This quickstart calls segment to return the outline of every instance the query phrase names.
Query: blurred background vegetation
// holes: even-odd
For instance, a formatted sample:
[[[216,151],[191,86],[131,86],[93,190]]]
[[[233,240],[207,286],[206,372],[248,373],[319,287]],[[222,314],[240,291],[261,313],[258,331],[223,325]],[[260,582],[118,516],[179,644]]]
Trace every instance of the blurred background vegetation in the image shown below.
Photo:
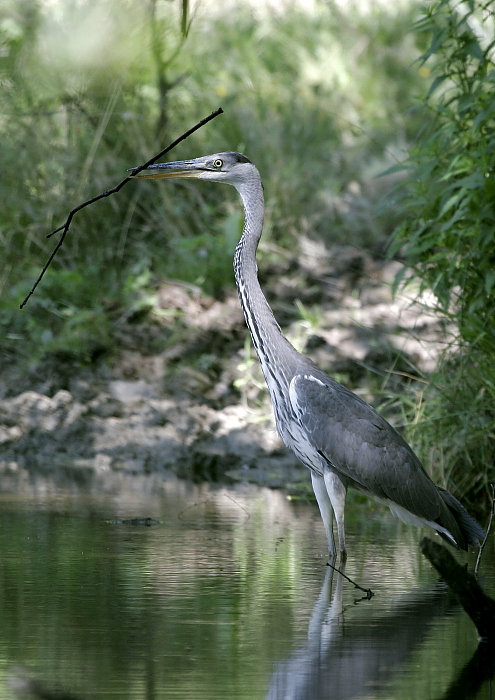
[[[317,3],[311,12],[290,4],[284,9],[213,3],[187,9],[185,1],[88,0],[84,2],[17,0],[4,5],[0,25],[2,47],[0,96],[4,145],[1,212],[3,348],[28,356],[66,348],[86,359],[112,345],[111,314],[136,302],[143,289],[161,277],[185,280],[216,296],[233,284],[231,258],[242,224],[236,193],[228,188],[156,187],[155,183],[133,183],[120,194],[81,212],[45,280],[21,315],[16,310],[55,244],[44,235],[62,222],[71,207],[119,182],[129,168],[142,162],[219,105],[227,112],[174,151],[173,159],[224,150],[244,151],[259,167],[267,187],[267,240],[294,247],[300,234],[371,247],[381,245],[392,228],[391,215],[373,220],[374,193],[363,193],[362,188],[379,189],[372,177],[394,162],[419,126],[407,112],[422,84],[413,35],[406,34],[417,9],[413,2],[388,8],[379,5],[362,15],[353,5],[342,9],[338,3]]]
[[[402,220],[392,236],[391,254],[401,252],[407,269],[412,269],[421,287],[432,291],[437,313],[455,328],[442,359],[423,390],[414,393],[407,420],[410,436],[424,457],[435,465],[438,475],[447,483],[453,483],[476,504],[485,501],[489,483],[495,480],[495,137],[495,3],[472,1],[465,3],[442,0],[425,7],[413,29],[429,39],[419,64],[432,66],[432,77],[428,91],[422,100],[422,128],[402,167],[406,178],[394,202]]]
[[[267,190],[267,220],[259,267],[281,246],[297,249],[300,235],[359,247],[384,256],[393,231],[394,256],[403,256],[424,283],[438,294],[439,312],[456,318],[460,332],[427,389],[413,385],[397,399],[415,429],[415,442],[448,478],[445,465],[458,469],[455,478],[479,496],[493,474],[494,388],[492,310],[485,307],[495,285],[491,214],[493,148],[489,134],[493,108],[491,4],[466,3],[469,19],[457,30],[456,2],[430,3],[423,15],[419,1],[282,3],[204,2],[193,5],[185,0],[2,0],[0,7],[0,116],[3,133],[0,222],[0,351],[4,362],[34,364],[50,353],[67,353],[83,365],[115,350],[114,325],[119,318],[153,311],[153,297],[160,279],[178,279],[199,286],[203,292],[220,298],[234,285],[230,260],[243,223],[236,193],[227,188],[131,183],[120,193],[77,214],[63,248],[25,310],[17,310],[55,244],[44,235],[62,223],[70,207],[119,183],[128,168],[143,162],[219,105],[227,112],[173,151],[173,159],[226,150],[244,151],[259,167]],[[409,183],[377,207],[390,183],[399,178]],[[463,298],[465,275],[473,282]],[[465,182],[474,167],[478,178]],[[467,257],[471,272],[463,273]]]

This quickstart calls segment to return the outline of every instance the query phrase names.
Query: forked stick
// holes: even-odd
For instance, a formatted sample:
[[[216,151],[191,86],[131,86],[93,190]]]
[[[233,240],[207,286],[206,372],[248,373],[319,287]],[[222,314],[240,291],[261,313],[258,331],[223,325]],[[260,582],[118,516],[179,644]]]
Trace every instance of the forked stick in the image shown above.
[[[20,305],[20,310],[24,307],[36,289],[61,246],[62,246],[71,224],[74,216],[77,212],[103,198],[107,197],[120,191],[132,178],[126,177],[116,186],[88,200],[77,206],[70,211],[64,224],[45,236],[49,238],[60,231],[62,231],[61,236],[35,283],[26,297]],[[167,147],[151,158],[147,162],[133,170],[133,176],[145,169],[150,165],[154,164],[157,160],[170,151],[189,136],[214,118],[223,113],[223,109],[219,108],[207,117],[203,119],[173,142]]]

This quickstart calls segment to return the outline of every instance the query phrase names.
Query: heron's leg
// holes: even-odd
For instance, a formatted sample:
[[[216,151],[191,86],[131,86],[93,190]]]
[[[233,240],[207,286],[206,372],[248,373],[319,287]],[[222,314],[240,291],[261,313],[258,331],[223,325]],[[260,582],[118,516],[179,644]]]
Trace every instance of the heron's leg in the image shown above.
[[[336,521],[340,555],[342,561],[346,562],[347,554],[345,544],[344,513],[346,494],[346,488],[338,476],[329,469],[325,467],[323,477],[330,502],[334,512]]]
[[[333,529],[333,518],[334,514],[331,501],[327,489],[324,478],[311,470],[312,484],[323,522],[327,539],[330,559],[335,560],[336,556],[336,550]]]

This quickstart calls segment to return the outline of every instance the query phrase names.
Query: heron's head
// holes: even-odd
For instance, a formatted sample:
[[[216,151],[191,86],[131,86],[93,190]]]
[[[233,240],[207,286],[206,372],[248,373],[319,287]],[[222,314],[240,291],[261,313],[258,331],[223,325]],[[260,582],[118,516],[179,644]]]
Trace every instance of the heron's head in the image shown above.
[[[242,154],[235,152],[223,152],[202,157],[196,159],[154,164],[136,174],[135,177],[148,179],[153,178],[192,178],[226,183],[238,186],[252,178],[257,172],[255,166]],[[131,169],[132,172],[137,169]]]

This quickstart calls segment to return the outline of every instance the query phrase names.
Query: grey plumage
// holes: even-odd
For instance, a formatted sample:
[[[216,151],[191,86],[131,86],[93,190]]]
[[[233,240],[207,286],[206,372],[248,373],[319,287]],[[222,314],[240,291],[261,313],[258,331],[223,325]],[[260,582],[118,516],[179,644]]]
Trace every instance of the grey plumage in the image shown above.
[[[392,511],[406,522],[430,526],[452,545],[465,549],[471,544],[478,544],[484,537],[484,531],[450,493],[434,484],[409,446],[396,430],[367,403],[316,367],[310,359],[297,352],[284,336],[262,291],[257,277],[256,250],[262,232],[264,213],[263,187],[256,167],[243,155],[233,152],[225,152],[187,161],[157,164],[140,173],[137,177],[195,178],[227,183],[236,187],[243,201],[245,213],[244,228],[234,256],[235,279],[242,308],[271,396],[278,431],[285,442],[311,471],[312,483],[325,527],[330,555],[334,557],[336,553],[333,531],[333,520],[335,516],[340,554],[345,559],[344,505],[347,488],[351,486],[388,505]]]

